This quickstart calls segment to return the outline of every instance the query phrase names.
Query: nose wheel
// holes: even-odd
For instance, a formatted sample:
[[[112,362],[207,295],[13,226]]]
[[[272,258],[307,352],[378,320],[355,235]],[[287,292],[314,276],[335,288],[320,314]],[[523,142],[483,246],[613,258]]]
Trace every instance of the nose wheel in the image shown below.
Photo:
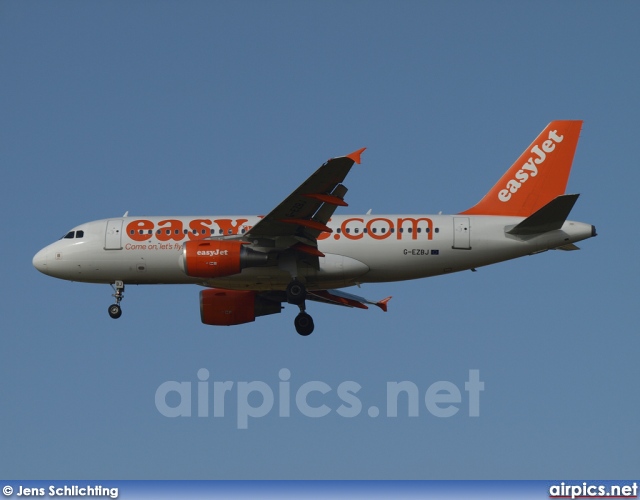
[[[120,304],[124,296],[124,289],[125,287],[123,281],[116,281],[112,287],[115,292],[112,296],[116,299],[116,303],[109,306],[108,311],[110,317],[114,319],[118,319],[122,314],[122,310]]]
[[[121,307],[117,304],[113,304],[109,306],[108,311],[110,317],[114,319],[117,319],[121,316],[122,312]]]

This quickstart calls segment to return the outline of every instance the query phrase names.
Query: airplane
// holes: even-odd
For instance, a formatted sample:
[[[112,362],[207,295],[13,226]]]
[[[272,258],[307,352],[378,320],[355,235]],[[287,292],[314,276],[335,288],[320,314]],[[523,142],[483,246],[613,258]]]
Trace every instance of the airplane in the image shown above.
[[[258,317],[282,312],[286,303],[299,307],[294,323],[298,334],[306,336],[314,331],[314,321],[306,311],[306,301],[366,309],[372,304],[386,312],[389,297],[375,302],[339,289],[367,283],[403,281],[459,272],[549,250],[577,250],[575,243],[597,235],[594,225],[566,220],[579,195],[565,192],[583,121],[565,120],[551,122],[479,202],[468,210],[452,215],[401,214],[397,215],[335,215],[337,207],[347,207],[344,181],[352,166],[361,162],[362,148],[346,156],[330,159],[265,216],[125,216],[84,223],[70,230],[59,240],[40,250],[33,258],[34,268],[47,275],[70,281],[111,284],[116,302],[107,309],[113,319],[120,318],[125,285],[160,284],[197,284],[205,288],[199,293],[201,320],[204,324],[228,326],[253,322]]]

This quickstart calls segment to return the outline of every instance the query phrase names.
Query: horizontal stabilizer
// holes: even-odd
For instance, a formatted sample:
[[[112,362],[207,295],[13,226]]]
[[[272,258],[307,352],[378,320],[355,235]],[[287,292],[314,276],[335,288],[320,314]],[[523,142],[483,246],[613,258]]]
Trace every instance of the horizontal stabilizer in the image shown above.
[[[514,235],[526,235],[539,234],[554,230],[560,229],[566,220],[580,194],[571,194],[569,195],[560,195],[545,205],[511,229],[505,232]]]

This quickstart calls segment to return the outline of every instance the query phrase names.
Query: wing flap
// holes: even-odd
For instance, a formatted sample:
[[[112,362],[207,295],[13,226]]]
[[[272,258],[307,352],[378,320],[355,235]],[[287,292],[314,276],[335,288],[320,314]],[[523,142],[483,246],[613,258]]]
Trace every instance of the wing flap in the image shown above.
[[[321,201],[321,202],[330,204],[332,205],[345,207],[349,205],[342,199],[338,197],[331,194],[313,193],[302,195],[304,196]]]
[[[572,243],[568,244],[555,248],[555,250],[570,251],[580,250],[580,247]]]

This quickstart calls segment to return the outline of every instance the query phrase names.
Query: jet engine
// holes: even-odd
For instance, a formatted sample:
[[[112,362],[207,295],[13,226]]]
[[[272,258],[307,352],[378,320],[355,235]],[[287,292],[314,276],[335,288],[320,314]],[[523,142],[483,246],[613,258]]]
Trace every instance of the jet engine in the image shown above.
[[[268,300],[262,297],[255,291],[241,291],[217,289],[212,288],[200,291],[200,307],[202,323],[209,325],[228,326],[252,322],[259,316],[280,313],[282,308],[280,302]]]
[[[213,278],[229,276],[239,273],[243,268],[267,265],[268,255],[248,248],[247,243],[234,240],[229,241],[223,240],[194,240],[185,243],[180,257],[179,264],[183,272],[189,276],[203,278]]]

